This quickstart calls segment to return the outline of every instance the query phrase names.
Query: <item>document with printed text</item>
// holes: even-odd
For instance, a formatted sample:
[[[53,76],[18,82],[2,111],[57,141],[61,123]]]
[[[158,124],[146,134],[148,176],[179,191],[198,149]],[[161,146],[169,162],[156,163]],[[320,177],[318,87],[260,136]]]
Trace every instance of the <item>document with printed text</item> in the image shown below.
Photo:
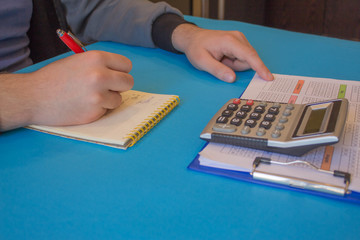
[[[279,162],[290,162],[296,160],[303,160],[313,164],[321,169],[334,171],[335,170],[346,172],[351,174],[351,183],[348,189],[360,192],[360,82],[320,78],[306,77],[274,74],[276,80],[272,81],[265,81],[256,74],[246,90],[241,97],[247,99],[265,100],[269,101],[291,103],[306,103],[338,98],[347,98],[350,102],[346,124],[342,136],[338,144],[317,148],[300,157],[297,157],[240,147],[229,145],[214,143],[209,143],[200,153],[199,161],[201,166],[206,166],[247,172],[251,172],[253,160],[257,157],[266,157]],[[303,165],[293,166],[273,166],[269,167],[264,165],[261,170],[276,174],[285,173],[295,177],[339,185],[343,180],[335,178],[329,174],[321,173],[308,167]]]

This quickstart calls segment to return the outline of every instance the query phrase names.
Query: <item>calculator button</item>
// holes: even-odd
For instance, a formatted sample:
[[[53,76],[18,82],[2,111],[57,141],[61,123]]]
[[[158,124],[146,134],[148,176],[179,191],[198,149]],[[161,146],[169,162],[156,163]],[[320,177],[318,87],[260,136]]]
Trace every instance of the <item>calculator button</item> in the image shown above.
[[[260,102],[259,105],[260,106],[266,107],[267,105],[267,103],[265,102]]]
[[[264,117],[264,120],[270,121],[274,121],[275,119],[275,115],[273,114],[268,113],[268,115],[267,113]]]
[[[281,106],[281,104],[277,102],[276,101],[273,105],[273,107],[280,108]]]
[[[288,105],[287,103],[286,109],[293,110],[294,108],[294,104],[289,103]]]
[[[265,135],[266,131],[265,128],[260,127],[256,133],[257,136],[261,136]]]
[[[260,127],[261,128],[269,129],[271,127],[272,123],[269,121],[265,121],[265,120],[261,122]]]
[[[247,113],[243,111],[240,111],[236,113],[236,117],[244,119],[245,117],[246,119]]]
[[[273,138],[277,138],[281,136],[281,134],[280,130],[274,130],[271,135]]]
[[[279,130],[283,130],[285,127],[283,123],[278,123],[275,127],[275,129]]]
[[[234,132],[238,129],[233,125],[225,124],[215,124],[212,129],[213,129],[213,131],[219,132],[230,133]]]
[[[241,133],[245,135],[249,133],[250,133],[251,130],[249,126],[244,126],[244,127],[241,131]]]
[[[234,111],[238,109],[238,105],[233,103],[230,103],[227,107],[228,110],[230,110]]]
[[[239,109],[242,111],[249,112],[251,110],[251,106],[249,105],[244,105]]]
[[[250,99],[248,100],[247,100],[246,104],[252,106],[254,104],[254,100]]]
[[[265,111],[265,107],[263,106],[257,106],[254,108],[254,112],[259,113],[264,113]]]
[[[283,114],[281,115],[286,116],[290,116],[291,114],[291,110],[287,109],[283,112]]]
[[[230,122],[230,124],[238,126],[241,125],[242,121],[240,118],[235,118],[237,117],[233,118]]]
[[[217,118],[216,123],[227,123],[228,119],[228,118],[224,116],[221,116]]]
[[[249,126],[251,128],[255,127],[257,123],[256,121],[252,119],[249,119],[245,121],[245,126]]]
[[[270,107],[268,111],[268,113],[277,115],[279,112],[279,108],[277,107]]]
[[[237,98],[238,99],[234,99],[233,102],[233,103],[238,105],[239,104],[241,103],[241,100]]]
[[[281,123],[285,123],[288,122],[288,118],[285,116],[281,116],[279,119],[280,124]]]
[[[250,114],[250,119],[252,119],[259,120],[261,116],[261,114],[259,113],[254,112]]]
[[[225,110],[222,112],[222,116],[229,117],[233,115],[233,111],[231,110],[227,110],[229,109]]]

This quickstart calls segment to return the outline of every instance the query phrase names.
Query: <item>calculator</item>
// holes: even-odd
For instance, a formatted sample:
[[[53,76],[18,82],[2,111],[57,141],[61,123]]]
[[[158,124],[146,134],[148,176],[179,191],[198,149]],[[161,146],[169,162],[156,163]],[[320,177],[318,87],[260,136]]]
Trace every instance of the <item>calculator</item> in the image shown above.
[[[312,103],[302,104],[285,103],[247,99],[233,98],[228,101],[213,117],[201,133],[200,138],[210,142],[223,143],[284,154],[300,156],[313,149],[321,146],[333,144],[338,142],[343,131],[346,120],[348,108],[348,100],[344,98]]]

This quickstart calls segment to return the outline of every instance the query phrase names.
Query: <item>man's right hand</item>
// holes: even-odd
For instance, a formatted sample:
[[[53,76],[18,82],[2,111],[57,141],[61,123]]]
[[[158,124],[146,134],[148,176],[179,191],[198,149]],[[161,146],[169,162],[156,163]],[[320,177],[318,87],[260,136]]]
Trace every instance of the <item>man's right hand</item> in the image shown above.
[[[132,89],[134,83],[133,78],[129,73],[132,67],[131,61],[127,58],[117,54],[98,51],[90,51],[83,53],[74,55],[54,62],[33,73],[21,74],[6,74],[0,75],[0,131],[8,130],[32,124],[43,125],[74,125],[88,123],[96,120],[102,116],[109,109],[113,109],[119,106],[121,102],[121,96],[119,93]]]

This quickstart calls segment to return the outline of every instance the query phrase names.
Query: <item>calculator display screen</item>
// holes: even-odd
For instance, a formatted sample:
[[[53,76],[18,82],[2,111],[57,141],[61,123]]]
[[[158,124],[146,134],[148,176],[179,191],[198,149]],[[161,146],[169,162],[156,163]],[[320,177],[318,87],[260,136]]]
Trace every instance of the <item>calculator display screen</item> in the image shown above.
[[[320,109],[313,109],[311,112],[303,133],[306,134],[316,133],[320,131],[323,121],[327,108],[322,108]]]
[[[299,121],[298,129],[296,131],[296,136],[299,137],[311,135],[315,135],[322,134],[328,131],[333,131],[331,126],[329,125],[330,119],[333,113],[334,117],[337,117],[338,111],[333,112],[333,105],[334,106],[333,102],[326,102],[319,104],[310,104],[306,106],[301,117]],[[336,119],[334,119],[333,122],[336,123]]]

